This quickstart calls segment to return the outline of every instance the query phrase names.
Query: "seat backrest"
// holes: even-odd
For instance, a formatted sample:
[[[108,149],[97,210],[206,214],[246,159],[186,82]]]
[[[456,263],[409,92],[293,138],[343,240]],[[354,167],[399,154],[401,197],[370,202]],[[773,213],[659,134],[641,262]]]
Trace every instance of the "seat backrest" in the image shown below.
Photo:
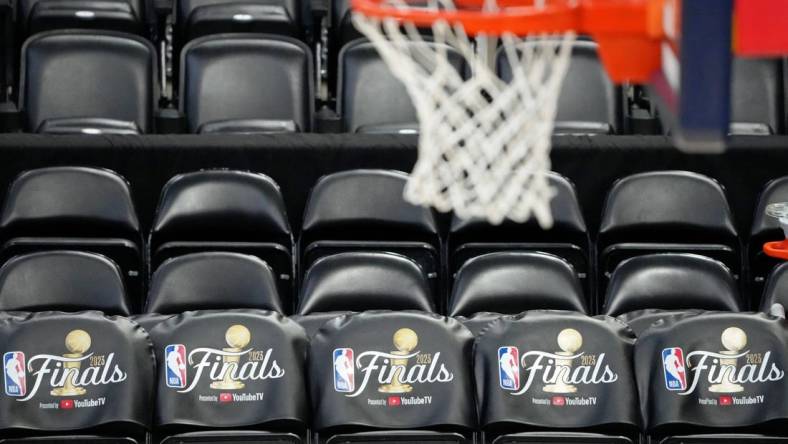
[[[616,182],[608,194],[602,217],[599,235],[599,251],[613,243],[628,242],[678,242],[694,244],[713,243],[738,247],[737,233],[730,208],[723,189],[716,181],[706,176],[686,171],[658,171],[632,175]]]
[[[638,256],[622,262],[613,273],[608,286],[603,311],[607,315],[614,316],[645,309],[679,310],[692,309],[728,311],[738,312],[743,307],[736,283],[728,269],[718,261],[699,255],[675,253]]]
[[[514,314],[533,309],[568,310],[586,313],[587,306],[580,283],[572,267],[565,261],[553,255],[542,253],[510,252],[485,254],[470,260],[460,269],[454,282],[448,313],[451,316],[467,316],[482,312],[494,312],[504,314]]]
[[[303,249],[312,241],[333,239],[346,240],[406,240],[427,242],[435,246],[439,241],[438,227],[434,216],[429,209],[413,205],[404,200],[403,195],[407,174],[398,171],[384,170],[351,170],[332,174],[322,177],[313,188],[308,199],[305,212],[300,243]]]
[[[157,100],[156,72],[157,68],[156,51],[148,41],[130,34],[90,31],[54,31],[35,35],[26,41],[22,50],[22,69],[20,91],[20,107],[23,112],[26,126],[29,131],[100,133],[151,132],[153,111]]]
[[[262,261],[254,256],[225,252],[204,252],[184,255],[164,262],[154,273],[151,282],[146,308],[146,313],[171,314],[192,310],[235,309],[245,308],[267,310],[283,313],[283,307],[276,285],[276,280],[270,267]]]
[[[428,312],[434,311],[435,304],[430,286],[423,271],[413,260],[397,254],[376,252],[347,252],[324,257],[316,261],[307,272],[301,286],[298,313],[304,315],[321,312],[340,311],[361,311],[385,309],[390,310],[418,310]]]
[[[345,130],[352,133],[360,132],[371,133],[418,133],[418,121],[415,109],[405,87],[391,72],[372,44],[360,38],[344,46],[339,55],[339,65],[337,95],[337,109],[343,120]],[[449,62],[461,73],[465,73],[464,59],[457,51],[447,47]]]
[[[173,4],[175,23],[178,33],[176,38],[183,42],[202,36],[213,34],[243,32],[262,32],[274,34],[297,36],[302,33],[302,4],[300,0],[277,0],[240,2],[236,0],[175,0]]]
[[[481,426],[489,435],[511,434],[535,429],[590,430],[605,428],[618,434],[637,435],[640,423],[635,375],[632,369],[632,355],[635,336],[624,324],[607,317],[591,318],[578,313],[549,311],[533,311],[514,316],[502,317],[492,322],[476,342],[474,349],[474,369]]]
[[[775,241],[786,238],[777,219],[773,217],[766,215],[765,210],[768,205],[774,203],[779,203],[788,201],[788,176],[772,180],[766,184],[760,195],[756,206],[750,233],[749,246],[750,257],[762,251],[763,244],[768,241]]]
[[[731,93],[731,133],[741,135],[765,135],[782,133],[784,128],[783,78],[782,61],[778,59],[749,59],[737,58],[733,60],[732,73],[733,79]]]
[[[16,177],[9,188],[0,217],[0,237],[5,240],[19,236],[52,237],[123,238],[139,244],[141,240],[139,224],[128,183],[121,176],[110,170],[80,167],[52,167],[26,171]]]
[[[314,99],[314,80],[312,55],[310,49],[303,43],[291,38],[252,34],[226,34],[207,37],[192,41],[183,50],[181,64],[181,109],[186,115],[189,132],[224,132],[259,133],[288,131],[292,128],[296,131],[308,132],[312,130]]]
[[[0,311],[36,311],[59,310],[66,311],[99,310],[111,315],[130,315],[130,306],[125,290],[122,276],[116,264],[103,256],[92,253],[73,251],[46,251],[17,256],[0,266]]]
[[[675,434],[677,430],[689,434],[709,432],[735,433],[746,427],[757,426],[757,434],[768,434],[770,422],[778,428],[788,419],[788,408],[782,395],[787,390],[785,372],[788,365],[788,330],[785,321],[762,314],[718,313],[705,313],[699,316],[688,316],[665,320],[645,331],[636,341],[634,362],[642,411],[646,428],[655,439],[668,434]]]
[[[767,279],[763,295],[761,300],[760,311],[768,314],[774,304],[779,304],[788,310],[788,263],[783,263],[772,270]]]
[[[4,353],[3,364],[6,396],[0,396],[0,434],[7,438],[13,433],[24,436],[60,433],[49,442],[144,442],[145,431],[150,428],[154,391],[155,363],[150,338],[140,326],[123,317],[106,317],[98,312],[65,313],[50,312],[30,314],[0,314],[0,348]],[[82,439],[76,435],[96,435],[126,437],[138,440]]]
[[[581,40],[573,43],[570,64],[559,94],[554,132],[576,134],[615,134],[621,130],[622,110],[622,99],[616,87],[608,76],[597,54],[598,45],[594,42]],[[512,64],[508,59],[505,51],[500,49],[497,56],[497,71],[502,80],[509,82],[512,78]]]
[[[57,0],[20,0],[16,7],[18,23],[25,35],[31,35],[44,31],[55,29],[101,29],[137,33],[142,32],[146,18],[145,0],[76,0],[65,2]]]
[[[283,199],[278,185],[267,176],[255,173],[227,170],[208,170],[174,176],[163,188],[151,233],[150,246],[151,252],[155,252],[163,243],[172,241],[257,242],[272,242],[280,244],[287,248],[292,248],[292,237]]]
[[[309,411],[304,382],[308,342],[304,331],[294,322],[277,313],[257,310],[189,311],[161,322],[150,331],[158,363],[158,388],[154,419],[154,425],[163,432],[174,433],[196,427],[205,430],[215,429],[210,437],[204,438],[202,442],[215,442],[233,435],[237,431],[228,431],[224,436],[219,429],[246,428],[258,429],[276,425],[288,432],[304,433]]]
[[[380,430],[392,430],[391,435],[396,437],[396,430],[432,430],[469,432],[475,427],[476,417],[472,392],[472,378],[470,367],[472,336],[458,321],[437,315],[414,312],[374,311],[335,318],[323,326],[311,341],[308,379],[313,408],[313,427],[320,434],[329,434],[339,431]],[[406,366],[407,371],[397,371],[386,362],[393,354],[400,357],[396,364]],[[401,408],[384,408],[388,405]]]

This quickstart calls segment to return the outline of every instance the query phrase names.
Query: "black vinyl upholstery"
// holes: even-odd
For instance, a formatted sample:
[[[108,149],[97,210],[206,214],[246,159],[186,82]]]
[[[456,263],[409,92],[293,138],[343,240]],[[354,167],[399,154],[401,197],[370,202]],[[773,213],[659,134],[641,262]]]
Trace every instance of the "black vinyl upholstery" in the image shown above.
[[[17,5],[17,11],[18,21],[25,35],[31,35],[44,31],[56,29],[100,29],[138,33],[142,33],[145,20],[146,4],[145,0],[20,0]]]
[[[117,266],[107,258],[93,253],[70,251],[46,251],[18,256],[5,263],[0,269],[0,311],[40,311],[57,310],[66,311],[99,310],[111,315],[129,315],[131,311],[120,272]]]
[[[257,0],[253,1],[223,0],[173,0],[175,22],[178,30],[178,37],[183,41],[188,41],[206,35],[231,32],[258,33],[263,32],[297,37],[303,33],[302,27],[302,6],[300,0]]]
[[[784,309],[788,308],[788,263],[783,262],[782,264],[774,268],[769,275],[765,286],[761,301],[760,310],[766,313],[770,312],[774,304],[778,304],[782,305]]]
[[[191,42],[183,50],[181,71],[181,109],[187,119],[189,131],[195,133],[243,133],[250,134],[302,131],[307,132],[312,130],[314,99],[314,80],[312,55],[308,47],[299,41],[290,38],[253,34],[229,34],[205,37]]]
[[[747,246],[747,256],[750,280],[749,285],[752,297],[756,302],[763,292],[765,282],[771,270],[784,261],[767,256],[763,251],[763,245],[768,242],[784,240],[786,236],[781,228],[778,220],[765,214],[766,207],[772,203],[788,202],[788,177],[780,177],[768,182],[761,192],[756,205]]]
[[[130,34],[90,31],[68,31],[41,32],[27,40],[22,51],[22,70],[20,92],[20,107],[24,116],[24,125],[29,131],[53,133],[114,134],[131,134],[153,132],[153,109],[156,104],[158,90],[156,79],[157,63],[155,50],[149,42]]]
[[[276,280],[270,268],[257,257],[235,253],[219,252],[205,252],[189,254],[168,260],[157,269],[152,278],[146,309],[147,313],[172,314],[192,310],[251,308],[279,312],[283,312],[276,285]]]
[[[733,60],[732,71],[733,79],[731,93],[731,120],[730,133],[734,135],[766,135],[782,133],[784,129],[784,101],[779,98],[784,96],[782,60],[777,59],[749,59],[737,58]]]

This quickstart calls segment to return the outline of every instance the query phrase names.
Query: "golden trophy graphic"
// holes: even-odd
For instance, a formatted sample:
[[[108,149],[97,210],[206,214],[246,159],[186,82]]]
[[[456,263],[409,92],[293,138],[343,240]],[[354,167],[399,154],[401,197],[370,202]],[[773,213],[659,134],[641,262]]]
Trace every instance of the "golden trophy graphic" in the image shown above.
[[[239,353],[248,345],[251,340],[251,336],[250,332],[245,326],[237,324],[228,328],[225,334],[225,340],[229,347],[222,350],[226,352]],[[210,384],[210,388],[221,390],[233,390],[242,389],[245,387],[244,383],[233,379],[232,372],[233,367],[237,369],[240,363],[240,356],[222,356],[223,363],[228,364],[235,364],[226,366],[227,370],[224,375],[222,381],[215,381]]]
[[[723,381],[719,384],[715,384],[709,387],[709,391],[715,393],[738,393],[744,390],[743,386],[732,382],[731,378],[735,375],[737,366],[737,357],[721,358],[718,363],[725,368]],[[723,355],[734,356],[740,354],[747,344],[747,335],[743,330],[737,327],[729,327],[722,332],[721,339],[722,345],[726,350],[719,352]]]
[[[573,360],[572,356],[582,347],[583,341],[582,335],[576,330],[569,328],[561,331],[557,337],[557,343],[561,350],[554,354],[561,356],[566,356],[567,358],[555,360],[556,372],[557,377],[554,383],[543,386],[543,392],[564,394],[565,393],[574,393],[578,390],[575,386],[565,383],[562,379],[563,375],[568,375],[571,370]]]
[[[77,329],[69,332],[65,338],[65,346],[69,353],[63,355],[64,358],[73,359],[78,359],[83,357],[85,352],[91,347],[91,337],[86,331]],[[53,396],[77,396],[86,394],[86,389],[82,387],[76,387],[72,384],[81,366],[81,361],[63,362],[63,368],[68,373],[63,386],[52,389],[50,393]]]
[[[393,375],[391,383],[380,386],[377,390],[382,393],[410,393],[413,389],[412,385],[401,383],[401,377],[404,372],[408,362],[408,358],[404,357],[391,360],[391,366],[398,366]],[[403,356],[409,355],[418,345],[418,335],[412,329],[406,328],[401,328],[394,333],[393,338],[394,347],[398,350],[390,352],[392,355]]]

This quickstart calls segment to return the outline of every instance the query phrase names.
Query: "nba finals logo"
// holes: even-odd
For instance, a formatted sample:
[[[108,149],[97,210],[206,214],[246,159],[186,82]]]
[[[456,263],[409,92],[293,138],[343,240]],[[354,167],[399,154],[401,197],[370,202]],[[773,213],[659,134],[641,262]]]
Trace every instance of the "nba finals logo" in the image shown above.
[[[723,351],[711,351],[697,350],[689,352],[685,357],[682,348],[674,347],[664,349],[661,354],[667,390],[674,391],[683,396],[694,393],[701,381],[705,381],[708,392],[715,393],[731,394],[743,392],[745,384],[762,383],[783,380],[784,372],[776,363],[772,362],[771,351],[756,353],[746,349],[749,340],[745,331],[737,327],[727,327],[720,336]],[[687,371],[692,372],[691,384],[687,380]]]
[[[519,350],[515,347],[511,346],[499,347],[498,352],[499,380],[501,389],[513,391],[519,390],[520,386]]]
[[[169,388],[180,389],[178,393],[188,393],[195,389],[205,375],[211,381],[209,387],[214,390],[240,390],[246,387],[245,381],[253,381],[282,378],[286,374],[273,357],[273,349],[261,350],[254,350],[248,346],[252,338],[251,333],[246,326],[237,324],[231,326],[225,331],[224,340],[228,346],[221,349],[202,347],[196,348],[188,353],[185,346],[180,344],[172,344],[165,347],[165,357],[167,368],[165,372],[165,383]],[[188,382],[187,365],[193,368],[193,378]]]
[[[452,382],[454,376],[440,360],[441,353],[423,353],[417,350],[419,338],[416,332],[409,328],[400,328],[394,333],[392,340],[395,351],[365,351],[359,354],[353,362],[354,352],[351,348],[337,348],[333,353],[334,388],[336,392],[345,393],[347,397],[357,397],[362,393],[373,378],[380,384],[377,389],[378,393],[395,394],[411,393],[415,384]],[[360,375],[355,375],[355,369],[359,370]],[[357,376],[362,380],[357,383]]]
[[[25,395],[27,390],[25,364],[25,357],[24,353],[16,351],[17,352],[8,352],[3,355],[3,362],[5,389],[5,394],[14,397],[20,397]]]

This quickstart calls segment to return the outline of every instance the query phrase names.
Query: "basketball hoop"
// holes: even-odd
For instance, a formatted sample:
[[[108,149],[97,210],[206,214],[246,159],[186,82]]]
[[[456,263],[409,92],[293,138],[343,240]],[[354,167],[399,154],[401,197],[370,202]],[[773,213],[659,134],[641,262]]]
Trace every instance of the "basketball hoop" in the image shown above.
[[[405,191],[405,198],[415,204],[433,206],[442,212],[453,211],[460,218],[483,218],[497,225],[506,219],[522,222],[533,216],[545,229],[552,225],[550,202],[553,195],[546,173],[551,170],[549,154],[560,89],[571,59],[572,44],[577,34],[591,35],[600,45],[599,54],[613,81],[645,82],[660,65],[661,22],[655,0],[352,0],[353,21],[357,29],[370,40],[395,76],[405,85],[415,107],[420,125],[419,156]],[[451,51],[460,53],[471,75],[458,71],[448,60]],[[506,64],[512,80],[506,82],[498,76],[496,65]],[[420,29],[431,29],[431,38],[424,37]]]

